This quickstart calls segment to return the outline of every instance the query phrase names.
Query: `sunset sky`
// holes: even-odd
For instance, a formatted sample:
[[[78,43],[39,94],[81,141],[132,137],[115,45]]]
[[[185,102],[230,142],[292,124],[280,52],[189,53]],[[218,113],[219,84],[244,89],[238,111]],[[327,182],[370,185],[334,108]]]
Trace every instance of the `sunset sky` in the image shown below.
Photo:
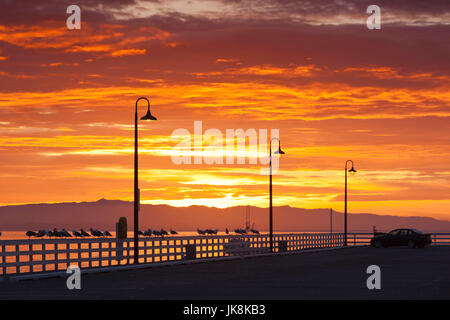
[[[49,1],[1,0],[0,19],[0,205],[48,202],[93,201],[103,198],[133,200],[134,105],[139,96],[150,98],[152,112],[158,121],[141,122],[139,132],[141,202],[185,206],[194,204],[222,207],[241,205],[268,206],[268,177],[259,173],[263,164],[174,164],[171,157],[179,154],[181,137],[171,136],[175,129],[185,129],[194,134],[194,121],[202,121],[203,131],[214,127],[225,134],[226,129],[278,129],[284,155],[280,160],[280,169],[274,177],[274,204],[305,208],[332,208],[343,211],[344,167],[346,159],[353,159],[358,174],[349,178],[349,212],[428,216],[450,220],[450,6],[449,0],[334,1],[254,0],[144,1],[106,0]],[[81,9],[81,30],[68,30],[66,7],[76,3]],[[381,30],[368,30],[366,7],[376,3],[381,9]],[[139,116],[146,114],[146,104],[141,100]],[[261,143],[259,152],[267,153],[267,144]]]

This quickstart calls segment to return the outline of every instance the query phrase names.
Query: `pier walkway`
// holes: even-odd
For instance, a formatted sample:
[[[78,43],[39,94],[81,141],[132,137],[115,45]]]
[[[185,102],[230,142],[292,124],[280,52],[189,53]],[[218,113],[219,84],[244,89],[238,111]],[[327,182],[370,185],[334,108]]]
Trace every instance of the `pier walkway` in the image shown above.
[[[0,299],[231,299],[450,299],[450,246],[441,246],[437,245],[421,249],[412,249],[407,247],[389,248],[353,247],[320,252],[305,252],[283,256],[257,257],[233,260],[184,265],[161,266],[143,269],[87,274],[81,274],[81,290],[68,290],[66,286],[66,277],[59,277],[35,280],[11,281],[0,282]],[[381,290],[367,290],[366,281],[369,276],[366,272],[368,265],[378,265],[381,269]]]

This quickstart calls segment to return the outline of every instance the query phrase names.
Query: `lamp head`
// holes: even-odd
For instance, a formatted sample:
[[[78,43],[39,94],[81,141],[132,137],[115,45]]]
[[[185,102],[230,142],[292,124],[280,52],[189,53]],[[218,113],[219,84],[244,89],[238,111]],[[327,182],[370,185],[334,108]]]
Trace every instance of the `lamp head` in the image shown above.
[[[349,171],[348,171],[351,176],[352,174],[352,176],[356,174],[357,171],[355,170],[353,166],[352,167]]]
[[[285,152],[281,150],[280,146],[279,145],[278,150],[275,151],[274,154],[278,154],[282,155],[286,153]]]
[[[149,107],[148,110],[145,116],[141,117],[140,120],[158,120],[151,114],[150,109]]]

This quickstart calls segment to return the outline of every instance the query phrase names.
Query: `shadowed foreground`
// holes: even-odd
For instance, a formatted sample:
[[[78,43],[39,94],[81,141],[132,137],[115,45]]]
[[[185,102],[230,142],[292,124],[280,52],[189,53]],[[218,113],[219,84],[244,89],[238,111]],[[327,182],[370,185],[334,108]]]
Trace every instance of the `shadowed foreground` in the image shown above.
[[[106,273],[82,274],[82,290],[67,290],[66,285],[66,278],[57,278],[0,283],[0,299],[446,299],[450,299],[450,246],[433,246],[422,249],[411,249],[406,247],[381,249],[363,247],[287,256],[257,258],[190,265],[183,265]],[[381,290],[368,290],[366,286],[367,277],[366,268],[374,263],[381,268]]]

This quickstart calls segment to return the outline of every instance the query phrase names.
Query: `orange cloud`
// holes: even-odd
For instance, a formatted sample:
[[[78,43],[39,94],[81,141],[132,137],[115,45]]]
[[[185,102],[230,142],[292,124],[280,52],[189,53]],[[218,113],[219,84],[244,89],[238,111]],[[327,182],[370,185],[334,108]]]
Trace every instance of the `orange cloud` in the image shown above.
[[[124,49],[120,50],[114,51],[111,53],[111,56],[115,57],[119,57],[133,55],[143,55],[146,53],[146,49]]]
[[[62,49],[67,52],[107,53],[114,57],[144,54],[146,49],[138,49],[130,47],[135,45],[144,43],[148,45],[150,41],[167,41],[172,35],[168,32],[164,31],[155,27],[143,27],[135,29],[126,30],[123,25],[104,24],[98,27],[88,23],[84,23],[82,29],[78,31],[69,30],[59,22],[52,21],[48,21],[39,26],[28,26],[24,25],[14,26],[6,26],[0,25],[0,40],[26,49],[43,49],[47,48],[58,49]]]

